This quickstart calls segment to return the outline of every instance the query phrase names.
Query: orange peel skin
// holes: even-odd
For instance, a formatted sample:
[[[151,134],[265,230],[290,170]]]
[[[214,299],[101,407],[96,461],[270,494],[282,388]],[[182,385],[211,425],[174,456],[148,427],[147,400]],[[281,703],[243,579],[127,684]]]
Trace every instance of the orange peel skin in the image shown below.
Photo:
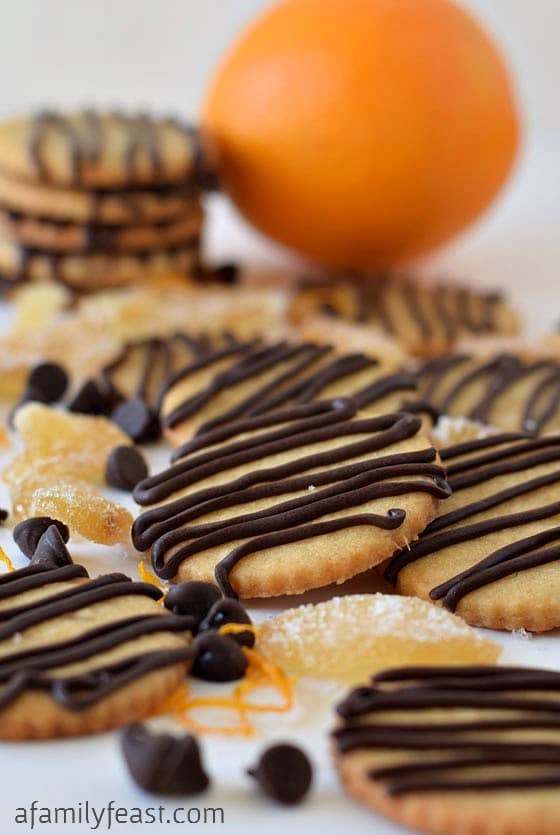
[[[168,591],[168,587],[164,585],[154,573],[148,569],[144,560],[140,560],[138,564],[138,573],[142,581],[150,583],[156,586],[166,593]]]
[[[8,573],[12,573],[16,570],[10,557],[5,553],[4,549],[0,547],[0,563],[5,565]]]

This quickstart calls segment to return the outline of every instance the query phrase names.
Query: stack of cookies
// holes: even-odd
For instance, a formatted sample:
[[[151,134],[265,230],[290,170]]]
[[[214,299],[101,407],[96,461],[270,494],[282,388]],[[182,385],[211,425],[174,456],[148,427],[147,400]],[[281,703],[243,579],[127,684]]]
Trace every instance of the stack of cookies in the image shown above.
[[[127,285],[163,272],[188,273],[197,267],[203,215],[200,199],[199,145],[193,128],[174,119],[156,119],[146,115],[126,115],[119,112],[96,113],[90,110],[66,114],[45,111],[30,118],[13,119],[0,124],[0,277],[7,288],[19,282],[57,280],[78,291]]]

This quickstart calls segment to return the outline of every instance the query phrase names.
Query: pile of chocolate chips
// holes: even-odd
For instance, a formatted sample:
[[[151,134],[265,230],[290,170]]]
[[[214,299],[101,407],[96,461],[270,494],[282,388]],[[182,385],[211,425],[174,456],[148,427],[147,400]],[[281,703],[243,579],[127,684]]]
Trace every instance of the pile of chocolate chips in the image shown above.
[[[13,531],[13,538],[22,553],[35,565],[39,563],[53,567],[60,567],[73,562],[66,546],[69,540],[69,530],[66,524],[56,519],[46,516],[28,518],[16,525]]]
[[[157,440],[161,431],[159,417],[156,411],[140,397],[133,397],[125,400],[119,399],[114,391],[104,388],[92,377],[83,382],[66,403],[67,409],[73,413],[108,417],[129,435],[135,443],[144,443]],[[70,383],[69,377],[65,369],[58,363],[46,361],[36,365],[30,370],[21,399],[15,408],[32,401],[50,405],[60,402],[68,390]]]
[[[195,677],[208,681],[227,682],[241,679],[247,670],[248,662],[241,646],[253,647],[255,639],[253,632],[249,630],[226,635],[219,633],[220,628],[229,623],[252,625],[250,617],[239,601],[223,597],[219,588],[212,583],[197,581],[188,581],[171,587],[165,598],[165,606],[175,614],[191,617],[192,625],[194,658],[191,673]]]

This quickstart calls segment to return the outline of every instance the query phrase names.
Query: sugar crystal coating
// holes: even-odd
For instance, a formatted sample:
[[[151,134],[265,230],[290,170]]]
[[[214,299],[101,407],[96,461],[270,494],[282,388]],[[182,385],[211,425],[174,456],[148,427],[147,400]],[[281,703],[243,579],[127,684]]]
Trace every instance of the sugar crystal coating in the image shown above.
[[[262,624],[258,647],[263,654],[290,674],[330,678],[357,684],[375,671],[398,663],[402,665],[489,663],[495,662],[500,652],[498,645],[479,634],[458,617],[420,600],[378,593],[337,597],[317,605],[310,604],[286,611]]]
[[[9,488],[15,522],[37,516],[50,516],[68,525],[72,532],[89,540],[108,545],[129,542],[132,518],[128,510],[100,495],[97,488],[103,485],[107,457],[114,446],[129,443],[129,439],[106,418],[61,413],[40,404],[32,403],[23,407],[16,413],[15,426],[25,446],[3,471],[2,478]]]

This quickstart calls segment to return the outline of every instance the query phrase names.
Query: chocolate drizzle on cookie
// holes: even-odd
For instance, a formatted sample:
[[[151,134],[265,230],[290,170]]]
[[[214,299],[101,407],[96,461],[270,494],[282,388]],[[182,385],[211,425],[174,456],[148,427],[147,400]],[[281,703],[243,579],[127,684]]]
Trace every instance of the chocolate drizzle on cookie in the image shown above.
[[[499,476],[519,474],[515,485],[487,494],[482,498],[439,516],[429,525],[418,540],[392,558],[385,571],[385,578],[395,584],[401,570],[420,559],[454,545],[474,541],[486,535],[511,529],[513,542],[478,561],[467,570],[454,576],[430,591],[430,596],[454,611],[461,599],[469,593],[486,585],[535,567],[560,560],[560,528],[549,521],[560,514],[560,500],[513,513],[507,513],[508,505],[515,499],[560,483],[560,469],[531,477],[531,469],[550,463],[560,462],[560,437],[534,438],[513,434],[502,434],[449,447],[440,451],[453,494],[458,495],[463,490],[486,483]],[[515,528],[541,520],[544,531],[532,536],[515,538]],[[494,511],[488,519],[469,523],[477,514]]]
[[[174,184],[169,184],[134,187],[132,184],[125,189],[95,189],[88,192],[90,205],[88,216],[88,224],[95,227],[103,221],[110,205],[117,205],[121,207],[122,211],[128,222],[146,222],[153,221],[153,217],[150,212],[156,210],[162,222],[169,222],[188,212],[192,200],[198,193],[197,184],[190,180]]]
[[[49,180],[49,171],[44,159],[45,147],[53,134],[59,135],[66,146],[70,164],[72,183],[80,184],[84,167],[100,162],[105,148],[105,125],[109,120],[117,123],[123,136],[122,163],[127,180],[134,182],[138,175],[138,158],[146,158],[150,160],[151,177],[161,180],[165,173],[164,159],[162,154],[161,133],[163,128],[172,128],[174,133],[180,136],[189,152],[194,155],[196,145],[192,128],[174,119],[156,120],[146,114],[129,115],[116,111],[105,114],[98,114],[90,109],[73,117],[52,111],[39,112],[32,120],[28,145],[29,158],[39,179]]]
[[[498,407],[501,398],[513,390],[519,391],[520,401],[515,429],[539,435],[551,421],[560,417],[560,363],[552,359],[528,361],[511,354],[502,354],[490,359],[476,358],[466,354],[452,354],[437,358],[425,364],[417,373],[417,378],[422,395],[442,414],[458,415],[484,423],[500,423]],[[462,404],[471,392],[474,399],[466,409]],[[511,407],[508,402],[507,419],[511,423]]]
[[[495,332],[499,330],[498,310],[503,301],[498,293],[486,293],[451,284],[437,283],[421,283],[409,278],[398,276],[371,275],[366,277],[352,274],[340,274],[323,283],[302,280],[300,290],[311,302],[316,295],[317,308],[337,316],[350,317],[359,322],[373,324],[382,328],[389,336],[406,339],[412,337],[429,343],[435,339],[452,344],[460,334],[465,332],[475,334]],[[342,288],[345,301],[342,307],[337,297]]]
[[[209,352],[210,344],[208,335],[192,336],[181,331],[166,338],[155,337],[126,343],[116,357],[104,366],[101,371],[101,383],[104,390],[110,393],[117,400],[128,397],[139,397],[157,409],[159,405],[162,389],[170,378],[177,372],[178,368],[184,366],[187,357],[203,356]],[[119,382],[119,372],[131,372],[131,386],[123,387],[123,383]]]
[[[382,515],[352,511],[373,500],[422,492],[443,499],[450,493],[433,448],[379,455],[382,450],[416,435],[421,425],[420,419],[410,414],[396,414],[375,418],[360,418],[353,400],[343,399],[294,406],[288,410],[232,421],[196,437],[176,451],[171,468],[140,483],[133,493],[139,505],[159,504],[141,515],[133,526],[133,542],[140,551],[152,547],[152,563],[159,577],[174,578],[182,562],[211,548],[232,543],[232,549],[216,563],[215,578],[226,595],[234,597],[229,575],[238,562],[248,555],[357,526],[372,526],[393,531],[402,525],[406,513],[397,507]],[[219,473],[225,473],[240,466],[248,468],[244,474],[215,486],[197,489],[197,484]],[[242,512],[245,505],[264,499],[273,502],[264,509]],[[298,449],[317,444],[329,444],[313,454],[298,455]],[[220,510],[222,520],[197,523],[197,519]],[[275,465],[271,456],[287,454],[285,462]]]
[[[372,677],[372,686],[355,689],[337,708],[342,723],[333,733],[335,747],[341,757],[358,752],[375,752],[375,765],[366,772],[369,780],[382,783],[387,794],[395,797],[422,792],[489,792],[507,789],[536,790],[560,785],[560,672],[510,667],[405,667],[386,671]],[[384,752],[391,756],[384,762]]]
[[[151,250],[163,250],[198,245],[203,217],[202,209],[199,202],[193,199],[184,208],[183,215],[177,218],[134,226],[89,222],[80,224],[67,220],[40,218],[2,207],[0,211],[0,230],[12,240],[16,240],[30,251],[43,256],[49,252],[61,258],[82,255],[92,255],[109,252],[121,256],[127,253],[136,257]]]
[[[62,706],[73,711],[86,709],[123,686],[154,670],[191,659],[192,651],[185,641],[184,647],[146,652],[134,643],[144,636],[169,632],[188,633],[192,625],[190,618],[169,614],[135,615],[119,619],[117,605],[112,619],[72,637],[47,643],[36,644],[26,649],[18,649],[26,630],[72,613],[86,612],[96,604],[138,594],[157,601],[163,593],[151,584],[132,581],[121,573],[106,574],[91,580],[85,568],[72,563],[61,567],[33,563],[23,569],[0,576],[0,599],[3,605],[0,614],[0,642],[12,640],[14,644],[0,656],[0,711],[8,707],[22,694],[29,691],[45,691]],[[129,643],[131,652],[118,661],[96,663],[96,657]],[[19,596],[30,591],[45,589],[53,585],[53,592],[25,603],[19,603]],[[64,667],[86,662],[91,666],[82,673],[64,673]]]
[[[198,269],[198,258],[199,240],[196,236],[189,243],[138,251],[130,253],[113,253],[105,249],[76,254],[34,247],[15,241],[11,242],[17,247],[18,257],[17,266],[8,278],[0,282],[0,289],[9,289],[15,282],[19,283],[35,279],[35,270],[44,270],[44,276],[73,290],[89,291],[109,286],[114,287],[125,286],[130,283],[130,262],[141,268],[147,268],[151,264],[158,265],[161,259],[169,263],[169,268],[176,272],[187,274]],[[117,265],[117,277],[108,280],[106,274]],[[79,274],[82,268],[84,275],[82,279]],[[162,272],[159,266],[154,272]]]
[[[201,371],[216,367],[221,369],[224,360],[231,359],[231,364],[224,370],[218,370],[207,386],[185,399],[163,415],[163,425],[171,429],[210,410],[216,412],[215,416],[202,422],[197,428],[197,433],[205,433],[233,420],[261,415],[292,404],[302,404],[320,398],[327,387],[340,385],[346,396],[351,396],[359,407],[367,410],[377,406],[387,397],[402,394],[401,407],[414,412],[428,413],[432,418],[436,417],[431,406],[417,397],[414,377],[405,372],[384,375],[377,359],[360,353],[337,356],[332,346],[309,343],[296,344],[285,342],[268,345],[253,341],[235,345],[230,349],[218,351],[183,369],[168,381],[166,392]],[[225,394],[231,400],[237,386],[241,388],[239,396],[233,406],[221,407],[220,400]],[[370,371],[371,381],[364,384],[363,375]],[[359,375],[359,380],[349,393],[354,376]]]

